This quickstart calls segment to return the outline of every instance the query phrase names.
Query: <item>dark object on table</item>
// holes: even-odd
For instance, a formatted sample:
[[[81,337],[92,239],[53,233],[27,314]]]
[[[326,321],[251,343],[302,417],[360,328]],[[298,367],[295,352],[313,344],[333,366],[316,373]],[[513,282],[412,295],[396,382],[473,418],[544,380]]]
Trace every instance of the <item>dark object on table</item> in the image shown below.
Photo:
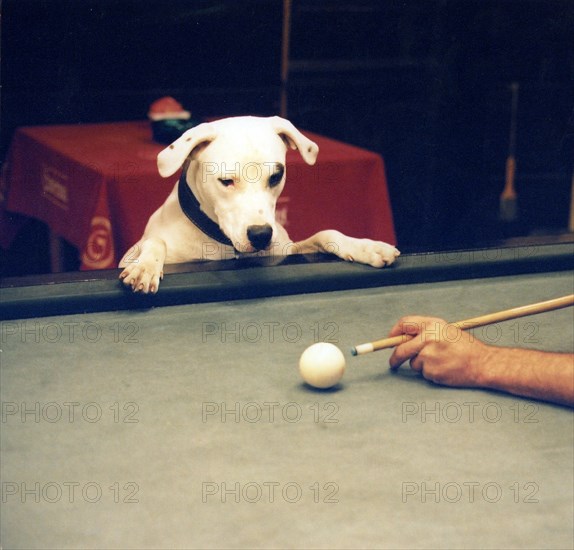
[[[176,140],[186,131],[200,123],[201,121],[193,119],[190,112],[184,109],[182,105],[173,98],[169,97],[164,97],[157,100],[151,105],[148,113],[148,117],[151,122],[152,132],[154,141],[164,144],[169,144]]]

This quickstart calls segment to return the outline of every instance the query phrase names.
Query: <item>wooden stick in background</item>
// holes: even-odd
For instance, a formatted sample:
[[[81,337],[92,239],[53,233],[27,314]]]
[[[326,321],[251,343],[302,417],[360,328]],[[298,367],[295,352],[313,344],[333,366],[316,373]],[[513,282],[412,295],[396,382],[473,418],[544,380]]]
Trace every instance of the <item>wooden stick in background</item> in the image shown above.
[[[505,184],[504,188],[500,197],[499,206],[499,220],[506,222],[513,222],[517,217],[517,196],[514,184],[515,180],[516,164],[515,154],[516,152],[517,112],[518,94],[519,84],[515,82],[511,84],[512,99],[511,100],[511,117],[509,143],[509,150],[506,163]]]
[[[292,0],[283,0],[283,23],[282,32],[281,55],[281,86],[280,109],[280,116],[287,119],[288,113],[288,90],[289,68],[289,58],[290,42],[291,24]]]

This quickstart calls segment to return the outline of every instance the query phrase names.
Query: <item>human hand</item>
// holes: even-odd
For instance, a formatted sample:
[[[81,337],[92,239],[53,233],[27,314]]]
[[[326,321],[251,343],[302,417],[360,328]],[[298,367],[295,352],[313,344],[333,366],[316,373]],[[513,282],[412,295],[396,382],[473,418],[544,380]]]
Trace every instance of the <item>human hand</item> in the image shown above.
[[[398,336],[405,334],[413,337],[396,347],[389,361],[392,369],[396,369],[403,363],[408,360],[412,369],[419,372],[427,379],[437,383],[452,386],[476,387],[481,385],[481,370],[480,366],[489,348],[483,343],[473,337],[471,333],[465,332],[453,324],[448,323],[442,319],[422,316],[408,316],[400,319],[393,327],[389,333],[389,337]]]

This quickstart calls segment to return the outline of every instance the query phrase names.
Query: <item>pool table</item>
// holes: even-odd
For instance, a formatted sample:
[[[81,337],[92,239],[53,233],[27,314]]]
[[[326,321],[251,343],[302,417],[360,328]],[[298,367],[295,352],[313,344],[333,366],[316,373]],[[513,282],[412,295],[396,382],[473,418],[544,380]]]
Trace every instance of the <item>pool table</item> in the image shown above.
[[[118,271],[3,281],[0,298],[2,434],[2,492],[1,539],[5,548],[572,548],[574,523],[574,420],[573,409],[487,390],[441,387],[425,380],[405,366],[393,373],[388,368],[390,349],[352,358],[351,346],[384,336],[401,315],[416,313],[458,320],[574,292],[574,243],[404,255],[391,268],[379,270],[315,255],[173,266],[156,296],[132,295],[117,282]],[[488,343],[573,352],[573,309],[564,309],[476,329],[475,335]],[[301,382],[296,366],[303,349],[317,341],[332,341],[344,351],[348,368],[342,381],[331,390],[315,390]]]

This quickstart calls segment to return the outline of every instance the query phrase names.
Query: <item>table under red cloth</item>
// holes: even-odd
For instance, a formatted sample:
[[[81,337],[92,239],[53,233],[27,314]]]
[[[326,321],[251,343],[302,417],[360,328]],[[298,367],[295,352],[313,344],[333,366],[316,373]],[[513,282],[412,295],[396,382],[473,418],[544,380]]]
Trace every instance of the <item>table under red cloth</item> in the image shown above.
[[[141,237],[148,218],[162,204],[174,185],[178,175],[164,179],[157,173],[156,156],[165,146],[154,143],[147,120],[117,123],[24,127],[16,131],[4,166],[3,183],[5,198],[2,208],[9,213],[17,213],[44,221],[54,232],[81,250],[82,269],[102,269],[116,266],[123,253]],[[380,155],[308,132],[303,132],[319,145],[319,156],[315,166],[307,166],[298,153],[290,150],[287,155],[287,183],[277,205],[277,218],[285,226],[293,240],[300,240],[322,229],[337,229],[354,237],[366,237],[396,244],[392,213],[387,187],[383,160]]]

